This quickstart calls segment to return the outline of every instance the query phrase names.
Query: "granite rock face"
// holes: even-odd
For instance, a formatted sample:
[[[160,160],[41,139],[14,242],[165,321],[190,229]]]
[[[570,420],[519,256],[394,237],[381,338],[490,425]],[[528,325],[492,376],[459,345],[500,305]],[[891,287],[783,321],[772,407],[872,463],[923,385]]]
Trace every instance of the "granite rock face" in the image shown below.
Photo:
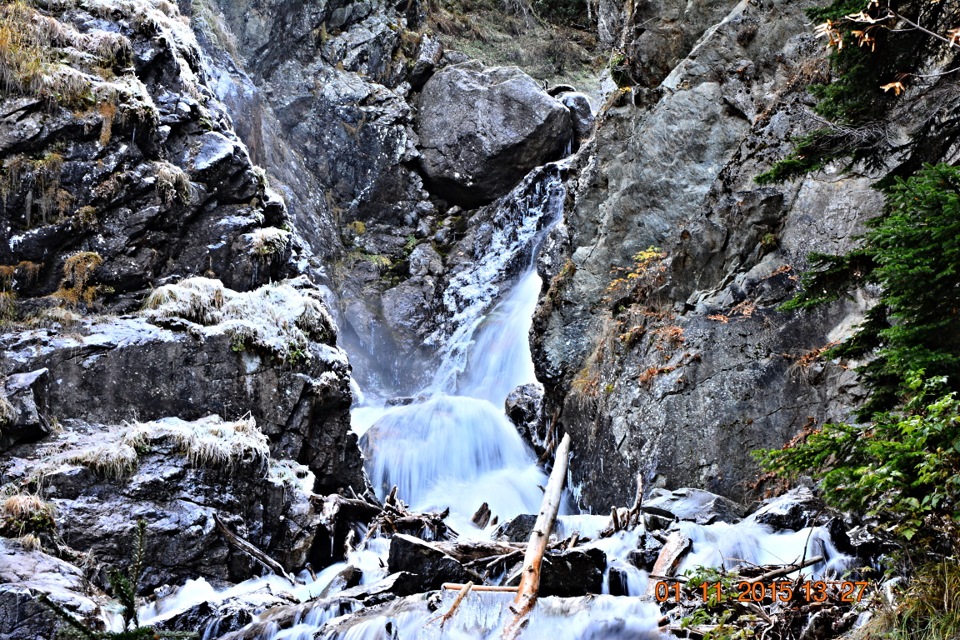
[[[344,353],[335,347],[317,342],[308,346],[309,358],[293,367],[277,359],[274,354],[254,346],[239,351],[231,334],[198,335],[185,323],[166,329],[140,319],[121,319],[84,324],[67,338],[45,330],[2,336],[6,354],[3,369],[14,380],[22,369],[33,371],[42,368],[51,373],[42,377],[42,391],[45,401],[38,408],[38,414],[113,424],[136,420],[154,420],[170,416],[191,420],[214,414],[234,418],[250,413],[257,421],[260,430],[269,437],[273,454],[307,464],[317,476],[316,491],[331,491],[345,486],[364,487],[363,474],[356,438],[349,430],[349,367]]]
[[[506,193],[534,168],[559,157],[572,138],[571,115],[564,106],[541,89],[534,80],[516,68],[484,68],[476,63],[464,63],[441,70],[425,85],[420,101],[418,127],[421,149],[421,164],[427,177],[439,192],[458,204],[469,206],[486,203]]]
[[[0,638],[52,638],[54,622],[37,599],[42,592],[85,619],[97,620],[107,570],[128,565],[138,519],[147,523],[148,542],[142,591],[203,576],[220,585],[258,575],[263,569],[228,544],[215,520],[294,571],[304,568],[323,532],[313,493],[367,488],[356,438],[349,429],[351,371],[326,308],[325,272],[315,255],[327,257],[337,250],[319,207],[311,210],[302,183],[276,186],[295,201],[293,212],[255,162],[290,150],[247,146],[234,126],[233,107],[255,97],[230,81],[244,74],[207,52],[174,3],[19,3],[21,36],[33,40],[49,71],[39,89],[17,77],[0,100],[0,410],[1,528],[20,542],[3,541]],[[288,176],[297,174],[296,163],[287,162]],[[321,217],[320,227],[301,224]]]
[[[14,450],[4,480],[25,485],[43,475],[41,496],[53,506],[59,536],[70,548],[97,560],[92,579],[106,589],[108,568],[126,566],[134,548],[138,520],[146,522],[146,569],[139,587],[145,594],[162,585],[177,585],[200,576],[217,584],[240,581],[259,574],[260,568],[251,558],[232,548],[218,529],[216,519],[294,572],[304,565],[310,554],[319,517],[311,499],[314,476],[304,465],[271,457],[266,437],[257,430],[256,420],[225,421],[215,415],[193,421],[168,418],[157,421],[111,426],[72,420],[64,424],[64,432],[42,444]]]
[[[577,156],[572,201],[542,254],[541,271],[548,285],[536,314],[532,340],[538,375],[546,388],[545,417],[560,411],[559,423],[573,438],[571,473],[581,506],[599,512],[632,502],[631,484],[615,480],[643,474],[649,486],[694,486],[747,502],[757,469],[749,454],[752,449],[781,446],[807,425],[848,419],[863,395],[852,369],[857,363],[818,362],[813,356],[826,345],[847,336],[873,302],[870,290],[810,313],[783,313],[777,307],[794,294],[809,252],[841,253],[852,247],[866,220],[882,208],[883,197],[869,186],[901,163],[947,159],[942,148],[922,143],[887,152],[886,169],[841,171],[837,166],[782,185],[760,187],[753,179],[791,151],[790,140],[816,127],[808,112],[815,101],[798,78],[827,77],[824,51],[805,27],[805,2],[725,3],[698,4],[699,18],[683,17],[680,29],[704,34],[677,62],[649,70],[662,80],[658,87],[626,89],[601,116],[602,125]],[[934,86],[931,99],[903,101],[887,122],[889,140],[922,140],[941,112],[954,112],[957,98]]]
[[[41,551],[28,549],[15,541],[0,537],[0,639],[5,640],[28,640],[53,638],[59,625],[58,619],[49,608],[43,605],[38,599],[41,594],[45,595],[52,601],[79,619],[95,625],[106,597],[88,584],[79,568]]]

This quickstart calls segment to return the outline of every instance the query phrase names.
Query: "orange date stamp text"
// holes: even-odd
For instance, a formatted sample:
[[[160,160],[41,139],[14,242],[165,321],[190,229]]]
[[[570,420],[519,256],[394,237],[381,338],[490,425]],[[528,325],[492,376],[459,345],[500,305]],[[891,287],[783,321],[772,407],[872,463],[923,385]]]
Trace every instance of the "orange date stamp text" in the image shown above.
[[[832,593],[840,602],[852,603],[861,601],[869,584],[865,581],[806,581],[799,584],[791,581],[777,581],[767,582],[746,580],[735,584],[733,594],[719,582],[704,582],[694,589],[705,602],[711,600],[720,602],[731,599],[741,602],[751,602],[774,601],[788,602],[797,599],[808,602],[826,602]],[[658,603],[672,600],[681,601],[681,586],[679,582],[672,583],[656,582],[654,594]]]

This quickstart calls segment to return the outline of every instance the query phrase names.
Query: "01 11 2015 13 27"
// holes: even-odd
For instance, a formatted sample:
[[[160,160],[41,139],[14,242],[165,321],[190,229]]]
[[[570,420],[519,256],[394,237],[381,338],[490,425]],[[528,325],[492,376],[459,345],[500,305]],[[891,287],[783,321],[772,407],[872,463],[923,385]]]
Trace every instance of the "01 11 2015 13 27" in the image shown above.
[[[775,601],[787,602],[794,599],[795,595],[807,602],[824,602],[828,599],[831,586],[837,586],[838,598],[841,602],[860,602],[869,583],[865,581],[805,581],[799,584],[789,581],[777,581],[766,583],[759,581],[742,581],[736,584],[736,595],[725,594],[720,582],[703,582],[697,589],[705,602],[713,598],[718,602],[732,597],[741,602],[760,602],[767,599]],[[681,586],[679,582],[669,583],[661,581],[656,583],[654,595],[658,602],[664,602],[673,599],[679,603],[681,596]]]

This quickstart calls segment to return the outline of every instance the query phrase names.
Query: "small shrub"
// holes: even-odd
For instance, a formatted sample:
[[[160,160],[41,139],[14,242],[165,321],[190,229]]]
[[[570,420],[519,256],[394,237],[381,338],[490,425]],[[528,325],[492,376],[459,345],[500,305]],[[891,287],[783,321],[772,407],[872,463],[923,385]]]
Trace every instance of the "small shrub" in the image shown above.
[[[255,256],[264,259],[274,255],[280,254],[287,249],[290,243],[292,234],[288,231],[272,227],[266,227],[257,229],[251,233],[244,236],[248,240],[250,253]]]
[[[103,263],[103,259],[97,252],[78,252],[68,257],[65,261],[63,269],[64,277],[57,291],[53,292],[52,296],[74,307],[82,301],[88,304],[92,302],[99,291],[98,287],[88,285],[93,272]]]
[[[175,200],[184,204],[189,203],[192,195],[191,185],[188,176],[181,168],[166,161],[154,162],[156,173],[156,188],[164,204],[172,204]]]
[[[904,540],[913,540],[920,533],[924,544],[932,551],[942,546],[943,538],[937,531],[938,526],[960,520],[960,403],[955,392],[947,392],[945,378],[924,379],[920,373],[913,375],[909,384],[914,394],[901,410],[877,414],[872,422],[861,424],[827,424],[819,431],[806,432],[780,450],[759,451],[754,454],[765,469],[787,476],[812,475],[821,481],[826,502],[843,509],[864,509],[881,519]]]
[[[634,304],[648,301],[665,280],[666,267],[665,262],[666,252],[656,247],[652,247],[633,255],[633,265],[629,268],[614,268],[611,272],[617,276],[608,286],[605,292],[606,296],[605,300],[611,304],[614,309],[622,308]]]
[[[98,106],[98,110],[102,118],[101,129],[99,140],[101,147],[105,147],[111,141],[113,124],[117,113],[117,107],[115,103],[109,102],[101,102]]]
[[[16,493],[5,498],[0,505],[0,533],[8,537],[19,537],[29,534],[36,534],[54,531],[55,525],[53,506],[45,502],[38,495],[23,493]]]
[[[357,220],[347,224],[348,229],[357,235],[362,235],[366,233],[366,226],[364,222]]]

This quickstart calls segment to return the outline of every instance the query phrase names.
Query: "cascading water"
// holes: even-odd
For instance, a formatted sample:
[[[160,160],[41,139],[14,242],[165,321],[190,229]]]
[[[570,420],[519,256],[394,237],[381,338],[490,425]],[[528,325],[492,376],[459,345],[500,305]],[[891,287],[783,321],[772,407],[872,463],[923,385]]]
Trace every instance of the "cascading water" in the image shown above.
[[[444,297],[451,317],[433,337],[442,358],[432,382],[412,402],[398,406],[369,405],[353,410],[353,428],[362,438],[368,475],[381,498],[396,485],[399,497],[419,511],[450,509],[448,522],[465,537],[487,537],[491,531],[477,529],[469,518],[484,501],[501,522],[521,513],[538,513],[546,477],[503,411],[505,396],[519,385],[536,381],[527,337],[541,282],[534,268],[537,246],[560,212],[565,195],[559,165],[550,165],[536,170],[497,206],[489,248],[472,268],[454,276]],[[349,564],[361,568],[363,585],[385,577],[387,539],[372,539],[346,559],[293,589],[283,589],[293,601],[308,603],[291,627],[282,629],[272,622],[261,622],[257,640],[311,639],[350,640],[461,638],[498,638],[507,618],[511,594],[487,593],[464,601],[455,617],[441,630],[426,599],[399,600],[385,608],[352,613],[333,600],[313,601],[324,592],[328,597],[336,575]],[[642,527],[600,538],[610,518],[584,515],[559,517],[554,532],[563,539],[576,532],[607,555],[603,592],[610,593],[609,570],[616,567],[623,581],[618,590],[628,597],[540,598],[523,637],[580,640],[661,637],[656,625],[662,614],[656,604],[636,598],[648,589],[648,575],[628,561],[645,532]],[[791,562],[821,554],[826,560],[803,571],[806,575],[819,577],[843,569],[847,558],[835,550],[822,527],[779,534],[749,518],[736,525],[679,523],[679,530],[693,542],[680,570],[700,565],[733,567],[743,563]],[[280,587],[275,576],[250,581],[219,594],[202,581],[191,583],[166,600],[142,611],[144,621],[161,620],[202,599],[219,602],[236,594]],[[444,591],[440,608],[447,610],[457,594]]]
[[[501,522],[521,513],[536,513],[543,495],[537,487],[545,483],[545,476],[503,411],[505,396],[516,387],[536,380],[527,336],[541,283],[534,266],[537,247],[552,223],[558,219],[565,194],[559,165],[549,165],[533,172],[514,192],[502,200],[490,224],[494,225],[488,247],[474,267],[453,277],[444,297],[451,317],[434,339],[448,336],[440,350],[442,358],[432,382],[411,405],[356,411],[355,430],[361,433],[369,477],[380,497],[396,485],[399,497],[418,510],[450,508],[452,525],[462,531],[472,528],[468,518],[485,502]],[[516,283],[490,313],[489,308],[517,270]]]

